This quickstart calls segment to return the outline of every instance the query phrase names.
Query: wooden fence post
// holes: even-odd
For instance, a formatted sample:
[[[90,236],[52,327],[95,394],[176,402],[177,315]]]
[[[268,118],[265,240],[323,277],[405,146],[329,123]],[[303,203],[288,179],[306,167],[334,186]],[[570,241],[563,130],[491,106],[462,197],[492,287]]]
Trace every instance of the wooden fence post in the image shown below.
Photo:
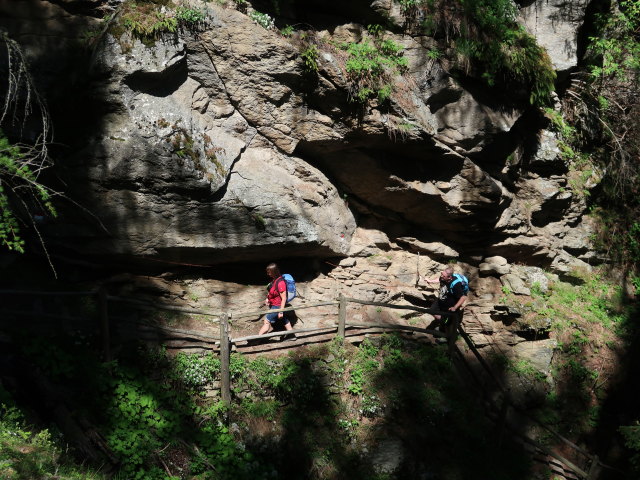
[[[345,298],[343,294],[339,294],[339,316],[337,336],[344,339],[345,335],[346,323],[346,309],[347,303]]]
[[[220,316],[220,350],[221,372],[221,398],[224,403],[230,404],[231,400],[230,369],[230,351],[229,328],[229,314],[225,312]]]
[[[107,292],[104,286],[101,286],[97,293],[97,298],[101,339],[104,362],[108,362],[111,361],[110,346],[110,334],[108,313]]]

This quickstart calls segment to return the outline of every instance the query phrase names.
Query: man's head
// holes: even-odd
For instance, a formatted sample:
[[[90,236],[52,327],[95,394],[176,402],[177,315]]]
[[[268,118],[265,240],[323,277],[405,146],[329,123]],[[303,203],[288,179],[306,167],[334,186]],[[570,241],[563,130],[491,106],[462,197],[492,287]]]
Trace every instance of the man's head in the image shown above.
[[[452,267],[448,266],[441,272],[440,277],[441,280],[447,282],[451,281],[453,279],[453,275],[454,271]]]

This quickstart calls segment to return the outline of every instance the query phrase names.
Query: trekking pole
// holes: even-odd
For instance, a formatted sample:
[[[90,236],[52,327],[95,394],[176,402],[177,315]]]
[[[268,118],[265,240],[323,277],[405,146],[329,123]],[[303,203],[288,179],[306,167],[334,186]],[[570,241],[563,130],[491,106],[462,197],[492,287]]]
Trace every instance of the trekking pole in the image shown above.
[[[419,274],[419,268],[420,252],[418,252],[417,262],[416,267],[416,278],[415,285],[416,289],[418,287],[420,275]]]

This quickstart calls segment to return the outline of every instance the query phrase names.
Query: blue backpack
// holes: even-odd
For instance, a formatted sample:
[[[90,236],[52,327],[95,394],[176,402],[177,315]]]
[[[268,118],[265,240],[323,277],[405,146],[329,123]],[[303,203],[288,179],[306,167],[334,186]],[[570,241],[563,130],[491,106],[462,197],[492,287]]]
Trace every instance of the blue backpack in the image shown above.
[[[295,280],[293,278],[290,274],[282,274],[281,278],[285,281],[287,293],[287,303],[294,299],[297,295]]]
[[[454,280],[449,284],[449,289],[452,294],[453,292],[453,287],[458,283],[462,283],[463,295],[467,295],[469,291],[469,283],[467,277],[461,274],[454,273],[453,276]]]

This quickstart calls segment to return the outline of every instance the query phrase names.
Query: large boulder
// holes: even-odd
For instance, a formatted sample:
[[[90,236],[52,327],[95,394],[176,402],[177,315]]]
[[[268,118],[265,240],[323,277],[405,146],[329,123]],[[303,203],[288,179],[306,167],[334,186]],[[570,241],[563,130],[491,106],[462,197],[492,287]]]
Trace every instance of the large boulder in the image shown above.
[[[578,32],[584,21],[586,8],[590,0],[581,0],[568,2],[561,0],[536,0],[520,8],[520,15],[527,31],[533,35],[541,46],[545,47],[551,59],[553,66],[557,71],[564,72],[578,65]]]

